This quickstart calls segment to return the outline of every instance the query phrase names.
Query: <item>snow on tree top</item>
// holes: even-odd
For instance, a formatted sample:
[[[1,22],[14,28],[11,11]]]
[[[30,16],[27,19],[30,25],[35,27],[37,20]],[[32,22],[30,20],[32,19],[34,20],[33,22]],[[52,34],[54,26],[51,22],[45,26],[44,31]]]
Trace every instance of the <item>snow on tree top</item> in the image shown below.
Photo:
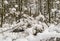
[[[8,1],[6,0],[4,2],[4,4],[8,4]]]

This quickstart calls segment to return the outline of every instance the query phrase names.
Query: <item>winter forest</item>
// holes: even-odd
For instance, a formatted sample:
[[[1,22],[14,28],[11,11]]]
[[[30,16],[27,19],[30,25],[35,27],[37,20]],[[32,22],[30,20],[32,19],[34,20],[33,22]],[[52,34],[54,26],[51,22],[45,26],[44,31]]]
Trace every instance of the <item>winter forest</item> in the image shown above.
[[[59,29],[60,25],[60,0],[0,0],[0,41],[60,41],[60,27]]]

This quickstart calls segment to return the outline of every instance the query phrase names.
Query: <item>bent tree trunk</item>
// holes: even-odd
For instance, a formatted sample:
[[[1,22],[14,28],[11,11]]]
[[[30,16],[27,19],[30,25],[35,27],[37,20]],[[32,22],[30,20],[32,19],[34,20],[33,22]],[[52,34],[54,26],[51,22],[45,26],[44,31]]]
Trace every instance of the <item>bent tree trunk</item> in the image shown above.
[[[1,9],[1,28],[3,24],[3,13],[4,9],[3,11],[4,8],[2,8]],[[3,7],[3,0],[2,1],[2,7]]]

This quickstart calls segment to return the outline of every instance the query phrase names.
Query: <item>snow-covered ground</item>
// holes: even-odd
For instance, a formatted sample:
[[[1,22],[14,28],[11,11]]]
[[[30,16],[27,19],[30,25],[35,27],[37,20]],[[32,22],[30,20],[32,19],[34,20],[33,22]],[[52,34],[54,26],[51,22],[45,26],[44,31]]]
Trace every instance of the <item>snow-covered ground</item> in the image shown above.
[[[32,32],[34,31],[29,31],[33,29],[32,28],[28,28],[27,31],[29,32],[6,32],[0,33],[0,41],[58,41],[57,38],[60,39],[60,28],[56,26],[51,25],[51,26],[42,32],[43,33],[38,32],[37,35],[33,35]],[[51,28],[50,29],[50,27],[51,27]]]

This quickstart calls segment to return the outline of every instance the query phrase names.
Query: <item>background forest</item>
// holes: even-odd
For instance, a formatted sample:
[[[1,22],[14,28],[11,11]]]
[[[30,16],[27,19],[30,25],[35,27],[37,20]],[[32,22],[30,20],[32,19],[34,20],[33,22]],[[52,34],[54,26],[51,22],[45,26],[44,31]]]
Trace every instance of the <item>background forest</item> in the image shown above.
[[[51,23],[58,24],[60,21],[59,22],[60,16],[60,0],[0,0],[0,24],[2,28],[2,25],[6,23],[11,24],[13,24],[14,20],[16,23],[17,21],[18,20],[23,17],[23,14],[28,14],[26,15],[33,16],[35,18],[37,16],[41,14],[43,18],[44,15],[45,20],[42,18],[43,19],[45,23]]]

